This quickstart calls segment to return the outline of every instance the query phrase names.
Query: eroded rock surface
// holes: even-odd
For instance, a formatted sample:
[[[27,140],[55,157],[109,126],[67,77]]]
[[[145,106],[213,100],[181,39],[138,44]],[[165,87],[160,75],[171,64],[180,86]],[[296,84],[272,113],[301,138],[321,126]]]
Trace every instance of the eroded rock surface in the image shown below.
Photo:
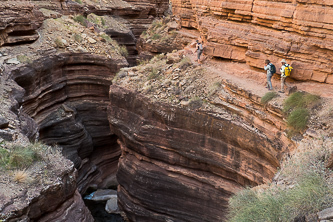
[[[62,147],[64,155],[71,160],[79,171],[78,187],[81,192],[84,192],[88,185],[99,187],[116,184],[114,175],[117,168],[117,160],[120,154],[119,146],[116,143],[116,137],[112,135],[108,125],[106,107],[108,103],[108,89],[115,72],[122,66],[127,65],[121,60],[111,60],[101,56],[86,54],[61,54],[42,58],[30,66],[21,68],[12,72],[13,77],[18,84],[25,89],[25,96],[22,105],[22,111],[32,117],[36,122],[39,127],[39,139],[45,143],[50,144],[56,144]]]
[[[234,121],[220,115],[213,115],[208,112],[192,111],[163,103],[158,102],[118,86],[112,84],[110,91],[109,121],[112,129],[119,138],[118,142],[121,146],[122,154],[119,163],[117,178],[120,185],[118,189],[118,195],[120,206],[126,213],[131,221],[146,221],[150,220],[159,221],[221,221],[225,220],[228,198],[235,192],[245,186],[261,184],[271,179],[279,165],[279,150],[262,135],[248,129]]]
[[[207,40],[206,45],[205,53],[211,56],[243,62],[245,62],[252,67],[262,69],[264,59],[269,59],[280,67],[280,59],[285,58],[295,68],[291,77],[297,80],[308,81],[315,81],[332,84],[333,82],[332,67],[332,34],[333,29],[331,16],[332,6],[331,2],[321,1],[307,1],[303,0],[291,1],[261,1],[257,0],[241,1],[224,1],[172,0],[173,10],[174,14],[180,17],[182,26],[188,28],[194,28],[200,31],[201,35]]]

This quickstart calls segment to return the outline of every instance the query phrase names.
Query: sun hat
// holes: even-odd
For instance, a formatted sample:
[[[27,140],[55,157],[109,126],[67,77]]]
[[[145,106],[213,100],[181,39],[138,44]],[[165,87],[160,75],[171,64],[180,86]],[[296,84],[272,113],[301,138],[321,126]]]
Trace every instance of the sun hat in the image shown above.
[[[286,63],[286,61],[287,60],[283,59],[282,58],[281,63]]]

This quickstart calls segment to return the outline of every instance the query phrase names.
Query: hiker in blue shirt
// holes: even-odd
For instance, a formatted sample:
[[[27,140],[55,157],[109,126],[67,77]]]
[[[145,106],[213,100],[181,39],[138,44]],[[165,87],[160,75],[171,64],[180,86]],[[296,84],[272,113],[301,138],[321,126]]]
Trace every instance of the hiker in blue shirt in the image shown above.
[[[273,90],[272,83],[271,84],[271,79],[273,75],[276,71],[276,69],[274,65],[269,61],[271,60],[266,59],[265,62],[264,70],[267,70],[267,84],[266,89],[267,87],[269,91]]]

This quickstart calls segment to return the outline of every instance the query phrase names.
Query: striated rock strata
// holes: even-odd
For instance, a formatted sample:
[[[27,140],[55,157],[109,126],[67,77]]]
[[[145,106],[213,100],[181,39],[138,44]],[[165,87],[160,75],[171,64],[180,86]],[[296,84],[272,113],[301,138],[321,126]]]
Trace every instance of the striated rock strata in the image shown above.
[[[193,111],[158,102],[113,84],[110,89],[109,121],[111,128],[119,138],[118,142],[121,147],[122,155],[119,161],[117,177],[119,183],[118,194],[120,207],[126,212],[130,221],[221,221],[225,220],[228,198],[235,192],[245,186],[261,184],[270,180],[273,176],[279,164],[280,154],[282,148],[265,137],[254,129],[245,128],[241,123],[226,117],[222,114],[199,111]]]
[[[186,28],[194,28],[200,31],[201,35],[206,39],[206,46],[205,53],[211,56],[243,62],[254,68],[262,68],[264,59],[268,58],[274,63],[280,66],[280,59],[285,58],[294,68],[291,77],[297,80],[308,81],[315,81],[324,83],[333,84],[333,77],[332,73],[333,65],[332,59],[333,49],[332,40],[333,36],[332,3],[325,1],[307,1],[303,0],[289,1],[280,0],[276,1],[261,1],[257,0],[239,1],[233,0],[229,1],[189,0],[172,0],[173,13],[181,18],[181,25]]]
[[[36,31],[42,24],[44,18],[42,13],[35,8],[34,5],[29,2],[10,1],[10,2],[5,1],[1,3],[0,8],[0,45],[11,45],[21,43],[31,42],[37,40],[39,36]]]
[[[112,60],[101,56],[82,53],[83,54],[66,54],[50,55],[37,60],[32,64],[12,71],[12,77],[19,85],[25,89],[25,95],[23,99],[21,112],[26,113],[34,119],[39,127],[39,139],[47,144],[58,145],[62,147],[64,155],[72,161],[79,172],[78,179],[78,187],[80,192],[84,192],[90,186],[95,188],[108,186],[116,184],[115,177],[120,150],[116,142],[116,138],[110,130],[107,120],[107,116],[106,107],[108,103],[108,90],[116,71],[127,63],[122,60]]]

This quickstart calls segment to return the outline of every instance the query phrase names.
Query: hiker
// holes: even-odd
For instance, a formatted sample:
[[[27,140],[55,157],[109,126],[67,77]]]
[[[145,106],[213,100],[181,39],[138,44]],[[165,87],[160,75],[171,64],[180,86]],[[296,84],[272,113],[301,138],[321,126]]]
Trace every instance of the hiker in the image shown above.
[[[276,69],[274,65],[269,61],[271,60],[266,59],[265,62],[264,70],[267,70],[267,84],[266,89],[267,87],[269,91],[273,90],[272,83],[271,84],[271,79],[273,75],[276,71]]]
[[[199,64],[201,64],[200,57],[203,51],[203,46],[201,42],[198,41],[200,40],[196,40],[197,45],[196,43],[197,60]]]
[[[292,67],[288,64],[287,63],[285,59],[282,59],[281,62],[282,66],[280,70],[281,74],[281,91],[280,89],[279,93],[284,93],[284,86],[288,87],[287,88],[287,89],[290,88],[290,85],[285,81],[287,77],[288,75],[289,77]],[[287,72],[286,70],[287,67]]]

